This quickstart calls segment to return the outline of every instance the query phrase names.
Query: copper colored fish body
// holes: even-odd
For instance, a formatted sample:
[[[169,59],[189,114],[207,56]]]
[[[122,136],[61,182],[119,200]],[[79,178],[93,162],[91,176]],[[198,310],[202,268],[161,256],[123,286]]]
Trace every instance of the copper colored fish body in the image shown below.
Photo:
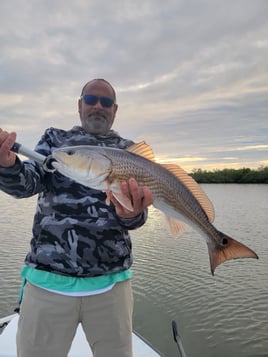
[[[182,233],[187,225],[191,226],[203,236],[207,242],[210,260],[211,271],[214,275],[215,268],[226,260],[241,258],[258,258],[254,251],[218,230],[212,223],[214,219],[214,209],[212,204],[200,187],[183,169],[176,165],[170,164],[162,165],[154,161],[154,156],[150,147],[144,143],[138,143],[125,150],[112,148],[92,146],[80,146],[57,149],[52,154],[54,168],[64,175],[86,186],[104,191],[114,196],[127,209],[132,210],[132,205],[129,199],[123,195],[120,189],[120,182],[126,181],[133,176],[141,186],[148,186],[153,194],[153,205],[165,214],[172,234],[176,236]]]

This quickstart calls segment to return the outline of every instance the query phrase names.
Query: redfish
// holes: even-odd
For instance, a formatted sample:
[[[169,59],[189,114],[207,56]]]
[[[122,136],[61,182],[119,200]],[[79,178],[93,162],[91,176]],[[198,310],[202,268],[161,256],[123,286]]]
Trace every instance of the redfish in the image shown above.
[[[139,185],[149,187],[153,195],[153,206],[163,212],[166,216],[172,235],[179,236],[188,224],[205,238],[208,248],[211,272],[213,276],[216,267],[225,261],[240,258],[259,258],[255,252],[243,244],[218,230],[212,223],[214,219],[214,209],[211,202],[198,184],[178,165],[170,164],[160,164],[155,161],[153,152],[149,146],[143,142],[131,146],[125,150],[115,148],[94,146],[80,146],[66,147],[54,150],[51,156],[51,164],[57,171],[83,185],[107,192],[107,197],[112,194],[126,209],[132,210],[132,205],[130,200],[121,193],[120,182],[127,181],[130,177],[135,178]]]

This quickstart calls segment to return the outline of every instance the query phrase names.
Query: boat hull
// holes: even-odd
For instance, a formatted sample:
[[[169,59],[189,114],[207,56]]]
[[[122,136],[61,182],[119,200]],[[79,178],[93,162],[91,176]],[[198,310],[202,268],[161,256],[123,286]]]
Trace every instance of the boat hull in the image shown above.
[[[7,325],[0,336],[0,357],[16,357],[16,335],[18,319],[18,315],[14,314],[1,319],[0,320],[0,325],[7,323]],[[89,346],[84,333],[82,329],[81,325],[79,325],[69,353],[67,357],[93,357]],[[152,346],[141,337],[133,331],[133,357],[158,357],[162,355],[155,350]]]

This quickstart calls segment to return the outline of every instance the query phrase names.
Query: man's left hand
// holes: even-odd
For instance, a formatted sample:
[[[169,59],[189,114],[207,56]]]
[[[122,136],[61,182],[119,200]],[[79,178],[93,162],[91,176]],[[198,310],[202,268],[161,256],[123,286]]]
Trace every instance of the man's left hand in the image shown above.
[[[132,203],[133,208],[132,212],[123,206],[111,195],[110,200],[114,204],[116,211],[117,215],[121,218],[132,218],[137,216],[143,212],[146,207],[150,206],[153,202],[153,196],[151,190],[146,186],[139,186],[137,182],[133,177],[128,180],[121,183],[121,190],[123,195],[129,198]]]

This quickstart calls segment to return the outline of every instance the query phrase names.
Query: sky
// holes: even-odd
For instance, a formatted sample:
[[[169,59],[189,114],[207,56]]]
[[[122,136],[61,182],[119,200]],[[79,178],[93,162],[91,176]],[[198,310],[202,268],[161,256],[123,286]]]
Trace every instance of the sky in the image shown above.
[[[108,0],[0,0],[0,127],[6,131],[17,131],[17,140],[25,146],[33,149],[47,127],[67,129],[80,124],[77,108],[77,101],[84,83],[94,78],[105,78],[115,87],[119,107],[113,128],[123,136],[137,142],[144,141],[149,144],[160,162],[170,162],[177,163],[189,172],[195,169],[209,170],[247,167],[255,169],[268,165],[268,0],[262,0]]]

